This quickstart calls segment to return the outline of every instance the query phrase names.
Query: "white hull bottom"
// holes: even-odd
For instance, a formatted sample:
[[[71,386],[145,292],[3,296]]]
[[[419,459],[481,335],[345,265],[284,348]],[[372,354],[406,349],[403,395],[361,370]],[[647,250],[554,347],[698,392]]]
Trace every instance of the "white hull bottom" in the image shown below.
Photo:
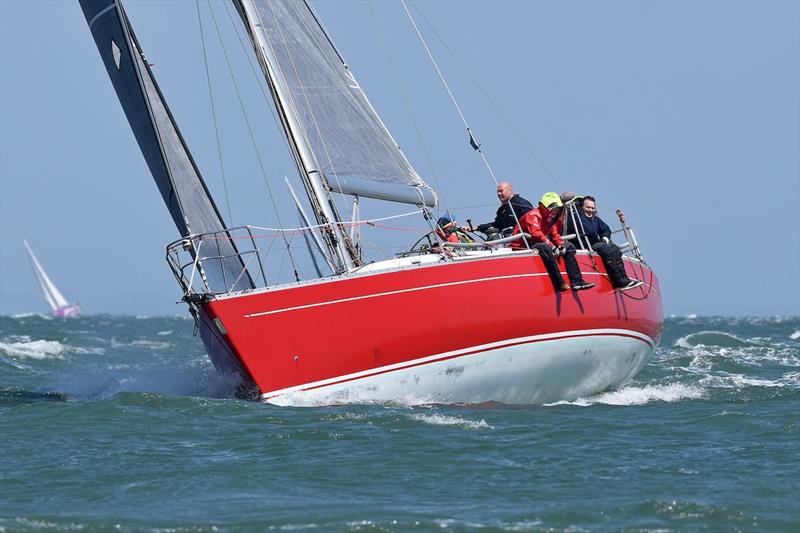
[[[569,401],[618,387],[638,373],[654,351],[656,342],[646,336],[629,330],[586,330],[521,338],[438,355],[264,394],[262,400],[284,406],[313,406],[361,403],[394,403],[403,405],[499,402],[522,405]]]

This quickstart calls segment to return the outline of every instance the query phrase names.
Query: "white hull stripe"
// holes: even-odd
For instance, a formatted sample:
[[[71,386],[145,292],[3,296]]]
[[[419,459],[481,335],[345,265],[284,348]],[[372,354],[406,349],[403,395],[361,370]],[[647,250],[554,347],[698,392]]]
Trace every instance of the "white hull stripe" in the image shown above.
[[[374,298],[404,293],[414,292],[444,287],[508,279],[530,277],[546,276],[546,273],[533,273],[504,276],[500,276],[467,280],[416,287],[407,289],[403,289],[347,298],[297,306],[274,310],[247,314],[243,317],[249,318],[315,307],[336,304],[350,301],[354,301]]]
[[[656,342],[648,336],[635,331],[622,329],[594,329],[592,330],[577,330],[537,335],[505,340],[424,357],[390,365],[384,366],[305,384],[267,392],[261,394],[261,398],[266,400],[284,394],[309,390],[332,385],[385,373],[450,359],[517,345],[568,338],[592,336],[613,336],[633,338],[643,342],[655,350]]]
[[[414,292],[451,286],[461,285],[516,278],[548,276],[548,273],[532,273],[530,274],[523,274],[482,278],[430,285],[406,289],[396,290],[328,301],[302,305],[267,311],[245,314],[243,318],[251,318],[279,313],[335,304],[353,301],[375,298],[404,293]],[[598,272],[586,272],[582,276],[604,276],[605,274]],[[562,276],[567,273],[561,272]]]

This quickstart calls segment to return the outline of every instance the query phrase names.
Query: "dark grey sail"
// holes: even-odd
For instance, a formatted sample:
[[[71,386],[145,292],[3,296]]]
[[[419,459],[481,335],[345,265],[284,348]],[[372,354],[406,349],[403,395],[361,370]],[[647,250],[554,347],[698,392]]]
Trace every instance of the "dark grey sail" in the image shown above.
[[[242,273],[244,265],[226,231],[226,227],[162,95],[141,50],[122,6],[117,0],[78,0],[81,6],[103,61],[144,157],[175,224],[182,236],[210,233],[217,233],[216,237],[194,242],[196,253],[205,258],[214,257],[219,259],[203,259],[202,273],[210,291],[217,292],[244,290],[253,286],[250,276]]]

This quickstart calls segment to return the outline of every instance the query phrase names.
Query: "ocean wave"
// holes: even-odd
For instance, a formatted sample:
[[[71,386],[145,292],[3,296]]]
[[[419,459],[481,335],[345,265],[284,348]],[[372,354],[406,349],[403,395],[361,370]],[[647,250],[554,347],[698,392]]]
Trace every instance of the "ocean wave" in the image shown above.
[[[700,381],[703,385],[714,388],[741,389],[749,387],[780,388],[791,385],[791,381],[784,378],[778,380],[762,379],[751,377],[741,374],[735,374],[731,375],[710,375],[703,377]]]
[[[754,367],[770,367],[777,365],[794,367],[800,365],[800,353],[795,349],[784,346],[770,346],[766,345],[735,348],[710,347],[699,345],[678,356],[691,357],[688,370],[718,371],[736,373],[743,373],[752,372]]]
[[[344,413],[339,413],[325,416],[321,419],[328,421],[364,421],[370,419],[366,414],[352,413],[346,412]]]
[[[19,363],[10,358],[8,358],[0,354],[0,363],[10,366],[18,370],[30,370],[31,368],[30,366]]]
[[[36,340],[34,341],[13,342],[9,343],[0,342],[0,351],[11,357],[38,359],[46,359],[63,358],[64,353],[67,351],[67,347],[58,341]]]
[[[800,388],[800,372],[787,372],[782,376],[782,380],[789,386],[793,388]]]
[[[103,354],[105,351],[101,348],[84,348],[67,345],[58,341],[44,340],[32,340],[26,336],[21,336],[17,337],[11,336],[5,339],[11,342],[0,342],[0,352],[14,358],[45,359],[62,359],[68,354]]]
[[[130,343],[130,347],[131,346],[143,347],[155,350],[161,350],[166,349],[172,346],[172,344],[168,342],[153,341],[144,339],[140,339],[142,340],[137,340]]]
[[[690,349],[699,346],[716,346],[726,348],[736,348],[748,346],[758,346],[762,344],[755,342],[739,338],[729,333],[718,331],[701,331],[684,336],[675,341],[674,346],[686,349]]]
[[[544,406],[575,405],[585,407],[597,404],[625,406],[623,405],[641,405],[652,402],[675,402],[686,399],[700,399],[705,397],[705,390],[700,387],[676,383],[667,385],[628,386],[614,391],[610,391],[587,397],[577,399],[573,401],[563,401],[546,404]]]
[[[122,366],[118,364],[102,368],[75,368],[73,364],[55,377],[48,389],[67,394],[71,397],[81,399],[107,399],[123,393],[156,394],[167,396],[188,396],[214,398],[234,398],[238,380],[231,376],[217,373],[211,365],[192,367],[179,366],[173,367],[157,366],[140,367],[135,365]]]
[[[46,315],[41,313],[29,312],[25,313],[20,313],[12,315],[11,314],[11,318],[17,319],[26,318],[31,318],[35,317],[47,320],[51,320],[53,317],[50,315]]]
[[[796,330],[788,337],[792,340],[796,340],[800,339],[800,330]]]
[[[437,414],[412,414],[407,416],[413,420],[433,425],[452,426],[461,426],[465,428],[474,430],[479,429],[495,429],[483,419],[479,421],[471,420],[456,416],[452,416]]]

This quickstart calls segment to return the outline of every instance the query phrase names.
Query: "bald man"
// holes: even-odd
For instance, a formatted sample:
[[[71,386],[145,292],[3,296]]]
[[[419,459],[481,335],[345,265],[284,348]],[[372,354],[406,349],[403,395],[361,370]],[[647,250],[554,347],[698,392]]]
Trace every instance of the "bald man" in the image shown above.
[[[501,204],[497,211],[494,221],[479,225],[477,230],[490,236],[494,234],[500,235],[503,231],[509,228],[513,230],[514,227],[522,216],[534,207],[529,201],[514,193],[512,185],[508,182],[500,182],[497,187],[497,196]],[[490,231],[492,227],[497,231]]]

